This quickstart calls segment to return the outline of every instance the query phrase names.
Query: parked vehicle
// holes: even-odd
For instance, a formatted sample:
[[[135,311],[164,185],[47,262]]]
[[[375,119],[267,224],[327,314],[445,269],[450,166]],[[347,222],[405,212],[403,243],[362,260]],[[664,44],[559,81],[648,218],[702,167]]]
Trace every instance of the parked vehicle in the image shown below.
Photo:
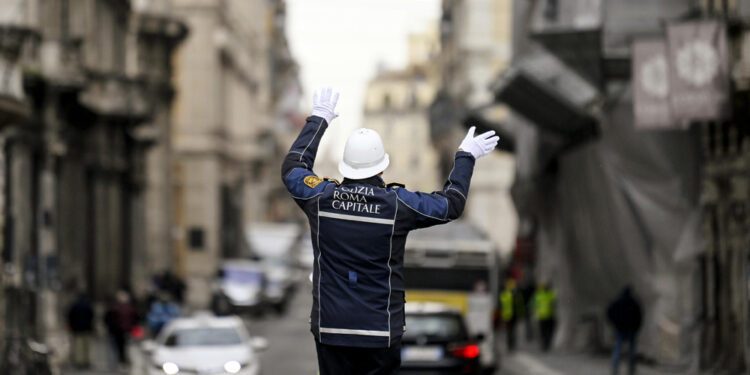
[[[238,259],[226,260],[221,264],[214,282],[213,301],[214,313],[221,315],[243,313],[262,314],[266,306],[265,288],[267,283],[265,267],[259,262],[250,260]]]
[[[406,319],[406,330],[402,339],[402,362],[400,374],[480,374],[482,370],[480,362],[480,349],[478,342],[482,337],[470,337],[463,317],[460,311],[447,305],[436,303],[418,303],[407,302],[405,307]]]
[[[298,224],[278,223],[255,223],[246,230],[247,239],[252,251],[253,258],[258,260],[264,271],[266,278],[266,283],[264,287],[264,296],[266,303],[278,313],[283,313],[296,288],[296,284],[301,280],[303,274],[300,270],[298,257],[299,245],[301,238],[301,229]]]
[[[142,348],[150,357],[148,368],[144,373],[151,375],[208,374],[217,375],[257,375],[261,373],[261,366],[256,352],[268,348],[266,339],[258,337],[254,338],[249,335],[241,319],[237,317],[217,317],[205,315],[191,318],[179,318],[168,324],[155,340],[147,340],[142,343]]]
[[[261,260],[261,262],[264,268],[267,282],[264,289],[264,296],[266,303],[278,313],[284,313],[290,300],[296,288],[296,283],[295,274],[297,270],[291,266],[287,260],[280,257],[267,257]]]

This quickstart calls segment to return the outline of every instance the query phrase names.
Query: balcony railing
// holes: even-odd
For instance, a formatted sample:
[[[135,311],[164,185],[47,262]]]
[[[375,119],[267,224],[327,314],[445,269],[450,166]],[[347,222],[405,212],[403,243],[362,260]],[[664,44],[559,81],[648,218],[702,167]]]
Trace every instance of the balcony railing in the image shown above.
[[[21,64],[33,44],[28,41],[39,41],[38,35],[34,29],[34,22],[36,11],[36,0],[3,0],[3,10],[0,14],[0,127],[21,121],[30,115],[29,104],[24,95],[23,82],[23,69]]]
[[[33,1],[27,0],[3,0],[3,10],[0,14],[0,25],[13,26],[29,26],[31,18],[30,14],[33,9]]]
[[[134,11],[141,13],[146,13],[156,15],[167,15],[172,14],[173,7],[172,0],[132,0],[131,3]]]

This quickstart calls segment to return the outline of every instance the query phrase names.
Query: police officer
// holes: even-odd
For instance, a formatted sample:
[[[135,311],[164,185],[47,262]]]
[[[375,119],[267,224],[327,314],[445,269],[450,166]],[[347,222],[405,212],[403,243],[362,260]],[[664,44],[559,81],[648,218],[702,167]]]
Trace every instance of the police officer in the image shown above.
[[[472,126],[456,154],[454,166],[443,189],[432,193],[413,192],[395,184],[386,185],[380,176],[389,164],[389,155],[385,152],[380,136],[371,129],[357,129],[347,140],[342,160],[337,167],[344,178],[342,183],[318,177],[313,171],[316,153],[321,139],[327,127],[338,114],[335,109],[339,95],[328,88],[314,94],[312,114],[288,153],[282,165],[282,179],[295,201],[308,216],[314,253],[313,302],[311,314],[311,330],[315,338],[320,375],[363,374],[395,374],[400,366],[401,337],[405,328],[403,262],[405,239],[410,230],[446,223],[460,216],[464,208],[475,161],[493,150],[498,140],[492,131],[475,137]]]

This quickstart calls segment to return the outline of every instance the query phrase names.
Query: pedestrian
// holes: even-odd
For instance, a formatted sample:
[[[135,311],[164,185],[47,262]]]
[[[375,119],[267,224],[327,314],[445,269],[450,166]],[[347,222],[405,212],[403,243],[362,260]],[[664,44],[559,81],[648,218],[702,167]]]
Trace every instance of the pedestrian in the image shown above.
[[[178,305],[171,300],[172,296],[166,292],[162,292],[155,301],[152,302],[146,317],[147,323],[151,332],[154,336],[158,335],[165,326],[171,321],[180,316],[180,310]]]
[[[71,364],[77,369],[88,369],[90,366],[90,351],[93,329],[94,311],[91,303],[85,293],[80,293],[77,298],[68,310],[67,321],[72,336],[71,355]]]
[[[501,317],[506,333],[506,341],[508,352],[515,350],[516,338],[516,330],[517,322],[523,317],[524,311],[523,299],[517,289],[515,280],[511,278],[506,281],[505,286],[500,295]]]
[[[312,170],[320,141],[331,121],[339,115],[335,111],[338,95],[329,88],[313,95],[313,111],[282,164],[282,178],[288,190],[309,219],[314,255],[313,288],[313,302],[310,320],[317,351],[320,375],[394,374],[399,370],[401,359],[401,338],[405,328],[403,261],[406,237],[410,230],[446,223],[459,217],[463,211],[476,158],[490,154],[499,139],[489,132],[476,136],[472,126],[456,153],[454,166],[443,189],[430,194],[410,191],[398,184],[386,184],[381,176],[390,163],[378,132],[362,128],[357,130],[348,138],[338,170],[344,177],[343,183],[318,177]]]
[[[186,286],[182,279],[167,269],[162,274],[160,278],[160,285],[163,290],[168,292],[173,297],[173,301],[176,301],[176,303],[181,304],[184,302],[184,293]]]
[[[137,314],[135,309],[131,302],[129,294],[121,289],[116,293],[114,302],[110,306],[105,314],[105,322],[118,362],[122,366],[128,363],[126,348],[129,335],[136,323],[137,318]]]
[[[636,367],[636,342],[637,334],[641,327],[643,315],[641,305],[637,299],[633,296],[631,286],[626,286],[619,295],[607,308],[607,315],[608,319],[615,329],[616,333],[616,340],[612,356],[612,374],[618,374],[622,348],[624,344],[628,343],[628,370],[631,375],[635,373]]]
[[[526,281],[521,283],[520,291],[521,297],[522,295],[524,309],[523,314],[525,333],[526,342],[531,342],[534,340],[534,336],[533,301],[533,296],[535,292],[535,288],[534,281],[529,278]]]
[[[537,289],[534,295],[533,301],[535,316],[538,322],[541,341],[541,349],[545,352],[551,348],[552,340],[554,335],[556,320],[555,321],[556,298],[556,292],[548,287],[546,283],[542,282],[538,284]]]

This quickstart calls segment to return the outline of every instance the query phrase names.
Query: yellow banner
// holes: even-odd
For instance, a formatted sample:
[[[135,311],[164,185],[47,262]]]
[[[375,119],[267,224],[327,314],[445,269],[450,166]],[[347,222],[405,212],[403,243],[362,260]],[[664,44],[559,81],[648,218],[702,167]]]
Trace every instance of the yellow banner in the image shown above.
[[[468,308],[468,293],[464,292],[432,291],[424,290],[406,290],[406,298],[407,302],[435,302],[444,304],[458,309],[464,315],[466,315]]]

